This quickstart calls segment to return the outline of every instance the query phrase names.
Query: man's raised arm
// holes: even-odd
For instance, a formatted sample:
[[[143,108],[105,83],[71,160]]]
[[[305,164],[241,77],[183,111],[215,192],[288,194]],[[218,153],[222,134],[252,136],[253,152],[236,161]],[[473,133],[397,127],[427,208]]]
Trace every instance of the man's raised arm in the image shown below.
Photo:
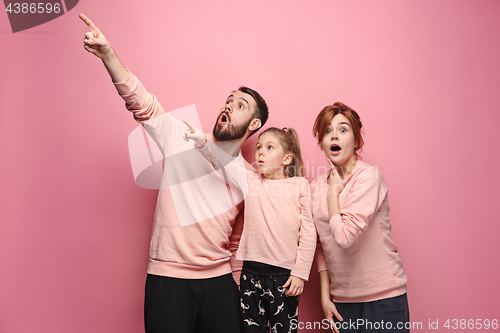
[[[84,47],[88,52],[93,54],[102,60],[114,83],[118,83],[124,81],[128,76],[128,71],[121,62],[108,41],[102,33],[88,17],[83,14],[78,15],[88,27],[91,30],[85,34],[84,43]]]
[[[106,38],[90,19],[83,14],[79,14],[80,17],[88,27],[90,31],[85,34],[84,43],[84,49],[101,59],[111,77],[119,94],[126,103],[126,108],[134,114],[134,118],[141,123],[145,122],[152,118],[165,113],[163,108],[157,100],[155,96],[149,93],[136,76],[129,72],[122,63],[114,51]],[[168,117],[164,117],[163,121],[168,121]],[[163,142],[166,138],[162,138]]]

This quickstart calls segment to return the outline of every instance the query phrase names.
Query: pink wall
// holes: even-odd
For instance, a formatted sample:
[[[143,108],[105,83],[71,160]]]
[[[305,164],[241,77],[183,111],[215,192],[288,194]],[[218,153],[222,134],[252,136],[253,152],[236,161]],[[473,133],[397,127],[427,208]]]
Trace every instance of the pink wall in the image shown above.
[[[0,14],[0,333],[105,332],[141,332],[142,324],[143,288],[156,191],[142,189],[134,185],[126,138],[137,125],[125,110],[99,60],[83,51],[82,42],[86,27],[77,17],[79,11],[88,14],[107,36],[124,63],[154,92],[167,110],[196,103],[204,129],[211,128],[220,105],[231,90],[244,83],[265,95],[272,112],[267,126],[287,126],[297,128],[311,176],[326,166],[310,132],[315,116],[324,105],[341,100],[360,112],[365,128],[364,160],[380,168],[389,186],[393,235],[405,264],[412,320],[422,322],[424,328],[438,319],[441,332],[446,319],[498,319],[500,292],[498,200],[500,158],[498,152],[500,109],[498,90],[500,82],[500,2],[494,0],[260,1],[129,1],[117,7],[112,1],[82,0],[73,11],[55,20],[22,33],[11,34],[5,11]],[[301,322],[322,320],[317,275],[314,271],[301,300]],[[250,160],[254,137],[244,151]]]

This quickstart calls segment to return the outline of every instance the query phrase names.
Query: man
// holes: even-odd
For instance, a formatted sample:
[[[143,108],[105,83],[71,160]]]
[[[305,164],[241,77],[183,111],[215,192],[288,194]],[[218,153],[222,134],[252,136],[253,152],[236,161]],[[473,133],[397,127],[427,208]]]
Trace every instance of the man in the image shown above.
[[[243,196],[234,190],[234,186],[225,180],[224,173],[214,172],[212,165],[193,149],[193,144],[183,140],[183,134],[189,129],[183,122],[167,114],[152,94],[148,93],[139,80],[125,68],[105,37],[89,18],[80,13],[80,17],[91,30],[85,34],[84,48],[102,60],[120,96],[125,100],[127,109],[133,113],[136,120],[141,123],[158,145],[164,156],[164,176],[157,203],[150,250],[145,296],[145,332],[199,332],[240,333],[239,300],[237,286],[231,274],[231,250],[235,251],[242,229],[233,231],[236,217],[243,204]],[[242,87],[229,96],[219,113],[212,135],[206,135],[210,141],[231,143],[224,146],[225,152],[241,160],[240,146],[267,121],[268,111],[265,101],[257,92],[249,88]]]

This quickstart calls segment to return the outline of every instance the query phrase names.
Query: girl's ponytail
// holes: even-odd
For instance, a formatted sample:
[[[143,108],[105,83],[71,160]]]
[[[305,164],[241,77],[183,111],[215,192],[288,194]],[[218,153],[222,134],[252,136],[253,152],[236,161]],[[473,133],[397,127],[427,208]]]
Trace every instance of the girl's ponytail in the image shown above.
[[[305,175],[303,168],[303,163],[301,154],[299,138],[297,133],[295,129],[291,128],[283,128],[283,130],[291,135],[293,139],[290,145],[290,152],[293,156],[292,162],[285,167],[285,173],[288,177],[292,177],[296,176],[300,177],[304,177]]]

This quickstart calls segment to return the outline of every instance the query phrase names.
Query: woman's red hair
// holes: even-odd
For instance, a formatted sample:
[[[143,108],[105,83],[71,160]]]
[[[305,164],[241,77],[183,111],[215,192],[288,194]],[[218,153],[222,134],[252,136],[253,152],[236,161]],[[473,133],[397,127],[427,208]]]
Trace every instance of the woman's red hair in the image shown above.
[[[355,151],[356,158],[360,158],[359,157],[357,152],[361,149],[364,144],[364,142],[361,131],[362,125],[360,118],[356,111],[341,102],[337,102],[332,105],[325,106],[318,115],[315,121],[313,128],[313,134],[318,140],[318,144],[322,144],[321,143],[326,133],[326,131],[331,121],[336,115],[341,114],[345,116],[349,121],[351,126],[354,133],[355,141],[356,142]]]

